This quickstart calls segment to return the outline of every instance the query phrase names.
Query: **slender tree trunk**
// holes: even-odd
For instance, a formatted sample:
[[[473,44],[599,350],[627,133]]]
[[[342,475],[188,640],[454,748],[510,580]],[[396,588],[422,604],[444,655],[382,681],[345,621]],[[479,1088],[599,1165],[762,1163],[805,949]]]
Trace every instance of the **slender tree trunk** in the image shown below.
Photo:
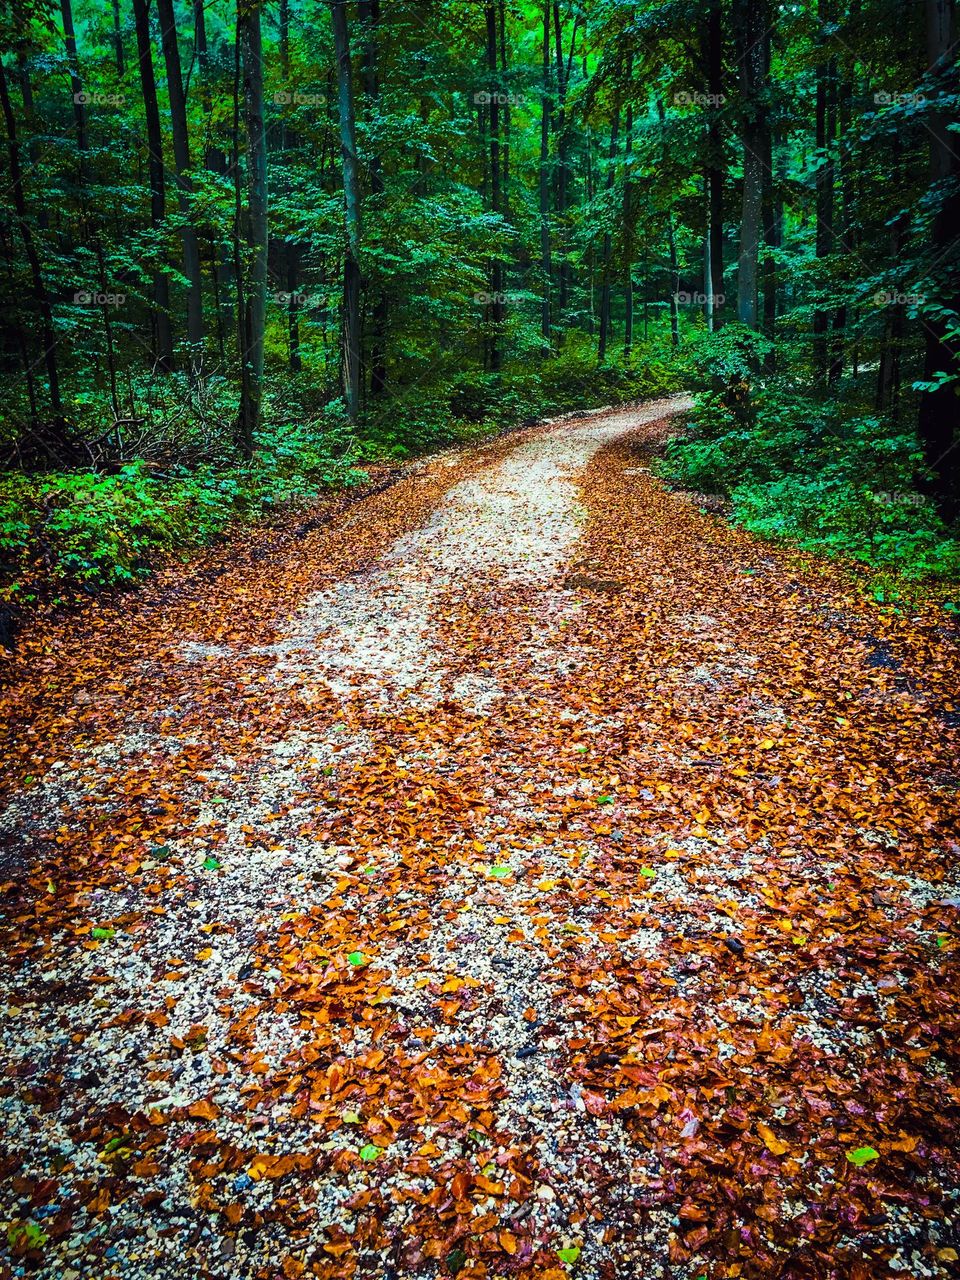
[[[245,294],[244,350],[242,356],[248,369],[245,403],[241,407],[241,435],[245,456],[252,456],[256,433],[260,424],[263,379],[268,253],[267,159],[263,91],[263,59],[261,29],[261,0],[240,0],[238,23],[241,42],[247,150],[248,192],[247,238],[251,267]]]
[[[559,0],[554,0],[553,9],[557,80],[558,105],[556,129],[557,143],[557,188],[555,208],[561,251],[558,275],[559,279],[559,290],[557,323],[561,343],[564,335],[563,321],[569,302],[572,283],[572,270],[567,252],[566,215],[570,173],[569,158],[569,134],[566,103],[567,89],[575,51],[580,14],[574,13],[569,54],[565,65],[562,44],[562,25]]]
[[[118,76],[123,79],[125,73],[125,63],[119,0],[112,0],[114,46]]]
[[[500,108],[498,100],[500,92],[498,73],[497,6],[488,2],[485,6],[487,67],[489,72],[490,97],[489,120],[489,159],[491,183],[491,210],[495,215],[501,212]],[[502,362],[501,341],[504,312],[503,294],[504,288],[503,262],[498,253],[492,258],[490,268],[490,289],[492,300],[488,310],[490,330],[488,340],[488,368],[493,372],[499,371]]]
[[[194,34],[201,102],[208,123],[204,148],[204,165],[209,172],[225,179],[228,174],[226,152],[216,141],[213,107],[212,76],[205,21],[205,6],[208,0],[193,0]],[[218,350],[222,362],[226,357],[226,335],[233,328],[232,299],[233,264],[230,250],[211,229],[208,246],[216,312],[216,330]]]
[[[676,348],[679,344],[679,269],[672,209],[668,209],[666,227],[670,282],[670,295],[671,344]],[[657,111],[659,120],[662,161],[665,165],[667,152],[666,131],[666,117],[663,100],[658,98],[657,103]]]
[[[40,317],[40,330],[52,418],[52,432],[55,444],[68,451],[67,428],[62,404],[56,348],[57,344],[52,312],[39,257],[33,237],[27,213],[15,119],[8,91],[5,66],[0,58],[0,101],[6,129],[8,148],[9,182],[13,197],[16,220],[30,272],[34,297]]]
[[[545,350],[549,352],[551,341],[551,291],[552,275],[550,225],[549,143],[551,106],[550,99],[551,36],[550,25],[550,0],[544,0],[543,15],[543,39],[539,169],[539,199],[541,266],[543,295],[541,313],[541,332]]]
[[[920,397],[918,429],[930,478],[929,488],[943,516],[951,522],[960,517],[960,448],[958,380],[960,376],[960,347],[948,320],[938,313],[925,321],[924,381],[940,384],[934,390],[924,391]],[[930,120],[930,170],[933,183],[946,186],[932,228],[932,251],[946,261],[938,273],[941,285],[938,301],[950,316],[960,313],[960,266],[955,249],[949,250],[960,224],[960,167],[956,146],[957,134],[950,131],[950,119],[943,111],[934,110]],[[955,7],[952,0],[926,0],[925,7],[928,61],[948,95],[958,93],[958,73],[956,55]]]
[[[672,210],[667,212],[667,232],[670,278],[671,282],[670,295],[671,345],[675,348],[679,346],[679,270]]]
[[[854,251],[856,232],[853,208],[851,162],[849,138],[853,93],[853,85],[846,78],[839,88],[838,109],[837,159],[839,170],[839,190],[842,203],[839,244],[842,255],[840,259],[839,284],[842,298],[850,291],[849,254]],[[844,369],[848,307],[842,299],[834,312],[829,347],[828,382],[834,385],[841,377]]]
[[[162,46],[166,70],[179,209],[182,222],[181,236],[183,249],[184,274],[188,282],[187,327],[191,367],[194,375],[198,375],[202,364],[203,330],[203,315],[199,249],[191,200],[192,191],[190,151],[185,98],[173,0],[157,0]]]
[[[611,322],[611,278],[612,233],[608,230],[604,235],[602,248],[601,291],[598,350],[598,360],[601,364],[605,362]],[[615,105],[611,128],[609,159],[609,166],[605,186],[608,193],[612,192],[615,182],[615,167],[618,149],[620,107],[619,102]]]
[[[721,102],[723,95],[723,32],[721,0],[710,0],[706,30],[709,105],[707,184],[708,188],[709,246],[709,281],[705,291],[712,295],[712,328],[719,328],[723,318],[724,271],[723,266],[723,192],[724,170],[723,139],[721,125]]]
[[[70,76],[77,149],[81,157],[88,151],[88,144],[85,102],[79,70],[79,63],[71,0],[61,0],[61,13],[64,31],[64,37]],[[80,166],[82,172],[82,159]]]
[[[766,82],[769,59],[769,33],[765,0],[737,0],[737,28],[740,39],[741,84],[743,104],[742,131],[743,183],[740,244],[738,262],[738,321],[755,330],[758,325],[759,255],[763,193],[763,153],[764,110],[762,97]]]
[[[502,84],[506,97],[503,107],[502,118],[503,122],[501,151],[502,157],[502,181],[501,208],[505,216],[509,217],[510,207],[510,162],[511,140],[511,106],[506,77],[508,70],[507,20],[508,12],[505,0],[499,0],[499,21],[500,65],[503,76]]]
[[[818,261],[829,257],[833,249],[834,186],[835,178],[834,151],[836,62],[823,51],[816,68],[816,145],[818,156],[818,167],[816,175],[816,210],[815,253]],[[819,384],[827,380],[829,354],[828,339],[830,324],[828,311],[822,306],[817,306],[813,318],[813,355],[814,377]],[[831,10],[827,0],[818,0],[818,16],[822,27],[831,22]],[[822,289],[822,282],[818,279],[817,288]],[[826,36],[820,35],[821,42],[825,42]]]
[[[628,365],[632,355],[634,320],[633,253],[633,192],[631,176],[631,167],[633,136],[633,106],[629,103],[626,110],[625,167],[623,202],[623,263],[625,286],[624,359]],[[628,64],[628,85],[632,78],[632,58]]]
[[[389,312],[389,299],[383,283],[378,283],[375,289],[371,320],[370,393],[372,399],[382,398],[386,391]],[[361,0],[360,15],[367,27],[367,39],[365,45],[363,65],[364,92],[369,116],[373,119],[379,109],[378,40],[380,17],[380,0]],[[374,199],[382,196],[385,188],[382,162],[379,152],[375,150],[370,159],[370,189]]]
[[[144,108],[148,155],[148,170],[151,200],[151,226],[158,243],[158,251],[162,254],[160,245],[166,213],[162,136],[152,55],[152,43],[149,25],[148,0],[133,0],[139,71]],[[169,308],[169,279],[163,268],[153,273],[153,306],[151,312],[152,355],[160,371],[169,372],[175,366]]]
[[[773,162],[773,137],[768,115],[764,111],[761,133],[761,154],[763,166],[763,190],[761,208],[764,244],[767,251],[762,267],[763,319],[763,334],[773,345],[776,337],[777,307],[777,278],[776,263],[774,255],[779,247],[779,229],[777,217],[777,196]],[[775,372],[776,350],[771,344],[771,350],[766,354],[765,365],[768,372]]]
[[[361,242],[359,176],[355,132],[355,121],[346,0],[331,0],[337,72],[346,233],[342,327],[342,378],[345,402],[350,420],[356,421],[359,411],[360,373],[360,246]]]

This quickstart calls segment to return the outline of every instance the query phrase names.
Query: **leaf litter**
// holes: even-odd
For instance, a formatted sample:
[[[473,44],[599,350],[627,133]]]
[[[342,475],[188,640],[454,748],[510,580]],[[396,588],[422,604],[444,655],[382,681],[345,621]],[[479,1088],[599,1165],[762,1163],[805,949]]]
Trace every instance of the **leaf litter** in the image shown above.
[[[930,607],[906,615],[865,605],[836,570],[762,546],[659,487],[646,466],[683,400],[560,421],[419,466],[341,521],[265,549],[256,539],[220,552],[224,573],[171,571],[118,611],[102,608],[28,639],[3,695],[8,720],[2,1109],[8,1139],[1,1167],[8,1263],[42,1276],[293,1276],[784,1277],[947,1276],[957,1255],[958,1171],[956,742],[928,727],[957,685],[956,639]],[[870,662],[879,635],[910,681]]]

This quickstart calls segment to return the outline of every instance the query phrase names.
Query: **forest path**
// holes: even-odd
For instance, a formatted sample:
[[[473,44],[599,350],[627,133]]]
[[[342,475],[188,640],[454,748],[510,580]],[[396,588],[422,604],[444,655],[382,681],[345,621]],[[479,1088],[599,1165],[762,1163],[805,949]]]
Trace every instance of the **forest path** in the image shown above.
[[[903,616],[868,608],[840,574],[774,551],[703,513],[650,477],[649,460],[685,399],[555,422],[431,460],[332,523],[213,552],[189,573],[172,568],[119,614],[105,611],[31,642],[3,702],[18,733],[10,754],[2,1021],[3,1212],[12,1262],[45,1277],[537,1276],[543,1280],[724,1276],[947,1276],[956,1262],[958,1069],[956,746],[949,692],[958,669],[956,641],[934,609]]]

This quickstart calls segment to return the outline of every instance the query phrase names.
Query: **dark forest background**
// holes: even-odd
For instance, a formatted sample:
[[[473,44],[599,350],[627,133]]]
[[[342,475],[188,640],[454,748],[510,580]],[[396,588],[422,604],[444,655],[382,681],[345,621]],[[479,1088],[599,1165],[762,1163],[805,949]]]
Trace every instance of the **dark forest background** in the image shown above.
[[[722,498],[729,515],[759,533],[921,578],[960,574],[958,400],[960,149],[955,5],[949,0],[609,0],[481,3],[477,0],[269,0],[14,0],[0,24],[2,118],[0,544],[5,600],[137,580],[164,553],[185,551],[242,519],[362,478],[362,467],[565,410],[690,389],[698,395],[690,423],[659,464],[667,481]]]

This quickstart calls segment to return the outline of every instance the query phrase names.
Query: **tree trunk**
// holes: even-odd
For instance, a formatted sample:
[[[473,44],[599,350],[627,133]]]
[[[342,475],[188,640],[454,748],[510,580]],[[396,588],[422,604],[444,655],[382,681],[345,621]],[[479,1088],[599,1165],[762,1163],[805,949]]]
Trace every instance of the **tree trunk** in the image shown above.
[[[488,2],[485,7],[487,68],[490,74],[489,81],[489,159],[491,183],[491,210],[495,215],[501,212],[500,110],[498,100],[500,93],[498,77],[497,6]],[[487,366],[493,372],[499,371],[502,362],[501,341],[504,312],[504,277],[502,260],[497,254],[490,262],[490,289],[492,301],[488,309],[489,326]]]
[[[835,173],[833,149],[835,125],[835,90],[836,62],[824,54],[818,62],[816,70],[816,146],[818,154],[818,167],[816,175],[816,210],[815,253],[818,261],[829,257],[833,248],[834,185]],[[828,371],[828,349],[829,315],[825,307],[817,306],[813,318],[813,355],[814,377],[818,383],[825,383]],[[829,23],[831,16],[827,0],[819,0],[818,15],[822,26]],[[823,289],[818,278],[817,289]]]
[[[112,0],[114,46],[118,74],[122,79],[125,74],[125,62],[121,23],[119,0]]]
[[[633,225],[631,166],[633,135],[633,106],[629,103],[626,110],[625,169],[623,200],[623,247],[625,290],[624,349],[624,361],[629,364],[632,352],[634,317],[634,293],[632,273]],[[632,76],[632,58],[628,66],[628,85]]]
[[[56,352],[57,342],[50,303],[37,250],[33,238],[27,213],[15,119],[9,96],[5,68],[0,58],[0,107],[4,116],[8,145],[9,179],[13,197],[16,220],[30,271],[34,297],[40,316],[41,337],[52,417],[54,444],[62,447],[66,453],[70,451],[60,391],[59,372]]]
[[[563,319],[567,309],[572,285],[572,269],[567,253],[565,220],[570,172],[568,159],[569,137],[566,104],[566,96],[570,70],[572,66],[580,17],[579,13],[574,14],[569,55],[565,65],[562,44],[562,28],[559,0],[554,0],[553,9],[557,80],[558,107],[556,128],[557,142],[557,189],[555,207],[561,251],[558,275],[559,282],[558,314],[557,318],[561,342],[564,336]]]
[[[543,17],[543,46],[539,168],[539,199],[541,264],[543,294],[541,313],[541,332],[545,349],[549,352],[551,341],[551,292],[552,274],[550,228],[549,173],[550,93],[550,68],[551,64],[550,45],[550,0],[544,0]]]
[[[386,391],[389,311],[389,300],[383,283],[376,286],[371,320],[370,393],[372,399],[382,398]],[[380,92],[378,72],[378,34],[380,19],[380,0],[361,0],[359,15],[367,26],[367,38],[364,51],[363,70],[364,92],[369,115],[373,116],[378,109]],[[374,151],[370,161],[370,186],[373,197],[381,197],[385,188],[382,161],[378,151]]]
[[[76,135],[76,145],[81,157],[88,151],[88,145],[85,102],[79,70],[79,63],[71,0],[61,0],[61,12],[64,31],[64,37],[70,76]],[[83,186],[83,162],[81,158],[80,165],[81,177],[80,181]]]
[[[205,21],[205,5],[209,0],[193,0],[194,34],[201,102],[205,116],[210,120],[204,148],[204,163],[207,170],[223,179],[228,175],[227,159],[224,149],[218,145],[212,132],[213,126],[213,98],[210,62]],[[217,342],[221,360],[225,359],[226,336],[234,324],[231,297],[233,270],[232,257],[229,248],[211,233],[209,247],[216,316]]]
[[[360,369],[360,245],[361,241],[359,180],[350,53],[346,8],[346,0],[331,0],[336,58],[345,214],[346,246],[344,259],[342,333],[342,379],[345,402],[350,420],[356,421],[359,411]]]
[[[161,39],[167,76],[175,170],[180,214],[182,222],[181,236],[183,249],[184,274],[188,282],[187,329],[192,373],[198,376],[202,363],[203,327],[202,292],[198,241],[194,224],[191,200],[192,191],[190,153],[185,97],[178,44],[173,0],[157,0]]]
[[[742,131],[743,183],[740,243],[738,261],[738,320],[744,325],[756,330],[758,323],[759,253],[762,218],[764,109],[762,99],[769,62],[769,33],[765,0],[737,0],[738,20],[736,26],[740,40],[741,89],[743,102]]]
[[[166,214],[162,136],[152,55],[152,43],[149,26],[148,0],[133,0],[139,69],[145,117],[148,155],[148,169],[151,200],[151,226],[159,246]],[[166,272],[162,269],[153,273],[153,306],[151,312],[152,354],[157,367],[165,373],[174,368],[173,343],[169,310],[169,280]]]
[[[721,0],[710,0],[706,30],[709,105],[707,184],[708,188],[709,246],[709,280],[705,291],[712,296],[711,328],[716,329],[722,325],[724,284],[723,261],[723,200],[724,160],[720,110],[723,93],[723,33]]]
[[[251,457],[260,423],[262,395],[268,254],[267,160],[263,91],[263,59],[259,0],[242,0],[238,15],[238,31],[241,41],[247,150],[248,190],[247,241],[251,263],[249,278],[245,291],[244,326],[245,347],[241,354],[248,371],[245,400],[241,407],[241,435],[245,456]]]
[[[945,519],[952,522],[960,515],[960,436],[958,432],[960,353],[956,337],[951,335],[949,317],[960,313],[960,268],[955,250],[949,250],[960,222],[960,165],[955,144],[958,136],[949,130],[950,119],[942,111],[934,111],[930,120],[930,170],[933,184],[948,184],[932,226],[932,251],[941,258],[947,258],[938,271],[941,286],[936,300],[948,313],[947,319],[937,314],[925,320],[924,381],[940,383],[935,390],[924,391],[920,397],[918,429],[930,478],[929,489]],[[955,95],[958,91],[958,74],[955,53],[955,16],[953,0],[926,0],[927,58],[946,94]]]
[[[601,291],[598,350],[598,361],[601,365],[605,362],[611,322],[611,279],[612,233],[608,230],[604,235],[602,248]],[[612,118],[609,157],[609,166],[605,186],[608,193],[612,192],[615,182],[615,167],[618,145],[620,114],[620,106],[618,101]]]

